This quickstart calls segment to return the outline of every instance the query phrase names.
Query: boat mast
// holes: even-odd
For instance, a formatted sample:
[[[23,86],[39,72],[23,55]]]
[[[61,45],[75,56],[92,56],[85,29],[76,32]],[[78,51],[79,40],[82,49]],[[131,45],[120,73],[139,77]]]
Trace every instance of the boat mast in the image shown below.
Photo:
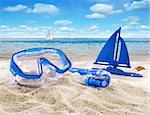
[[[47,39],[52,39],[51,30],[48,30],[47,37]]]
[[[117,40],[117,45],[115,55],[115,62],[117,62],[118,55],[119,45],[120,32],[121,27],[120,29],[119,27],[119,32],[118,32],[116,37],[118,37]],[[114,67],[115,69],[117,67],[117,63]],[[118,36],[118,34],[119,34],[119,35]]]

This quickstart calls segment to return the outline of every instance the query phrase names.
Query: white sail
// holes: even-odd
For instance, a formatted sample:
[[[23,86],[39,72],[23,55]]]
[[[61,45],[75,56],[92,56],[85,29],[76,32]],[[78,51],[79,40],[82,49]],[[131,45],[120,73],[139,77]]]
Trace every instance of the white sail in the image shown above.
[[[53,39],[51,31],[49,30],[46,36],[47,41],[48,40],[52,40]]]

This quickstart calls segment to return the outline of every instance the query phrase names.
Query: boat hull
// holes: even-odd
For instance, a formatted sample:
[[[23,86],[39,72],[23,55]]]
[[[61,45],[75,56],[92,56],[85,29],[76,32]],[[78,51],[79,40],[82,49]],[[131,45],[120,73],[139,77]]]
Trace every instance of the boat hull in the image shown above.
[[[125,76],[138,77],[143,77],[143,76],[137,73],[130,72],[126,72],[117,68],[110,67],[106,67],[108,68],[104,69],[112,74],[121,75]]]

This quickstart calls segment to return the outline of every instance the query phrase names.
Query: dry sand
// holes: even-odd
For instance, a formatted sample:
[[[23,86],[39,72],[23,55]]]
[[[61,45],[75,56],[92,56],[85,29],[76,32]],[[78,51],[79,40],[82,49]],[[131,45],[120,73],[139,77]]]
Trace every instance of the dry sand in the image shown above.
[[[145,78],[133,78],[129,77],[119,76],[112,75],[111,83],[108,88],[105,88],[100,90],[82,85],[76,82],[72,78],[73,76],[69,73],[65,73],[62,79],[57,82],[47,83],[42,86],[38,88],[30,88],[16,85],[6,82],[8,79],[12,77],[11,73],[9,71],[9,60],[1,60],[0,65],[0,115],[58,115],[65,115],[69,114],[74,115],[122,115],[150,115],[150,74],[149,76],[150,70],[150,61],[132,62],[132,67],[139,65],[145,66],[146,70],[139,71]],[[89,68],[96,67],[92,65],[92,61],[79,62],[73,63],[73,67],[77,67]],[[133,67],[132,69],[127,69],[127,71],[135,71]]]

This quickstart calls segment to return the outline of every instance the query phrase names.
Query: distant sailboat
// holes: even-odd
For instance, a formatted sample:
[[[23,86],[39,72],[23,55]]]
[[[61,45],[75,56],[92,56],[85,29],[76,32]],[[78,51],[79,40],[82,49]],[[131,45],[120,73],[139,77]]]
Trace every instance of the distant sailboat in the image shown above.
[[[125,43],[123,39],[124,38],[121,38],[120,34],[121,28],[119,28],[109,39],[99,54],[94,64],[106,65],[110,66],[106,68],[106,71],[108,71],[113,74],[129,76],[138,77],[143,77],[139,74],[129,72],[125,72],[117,68],[118,67],[125,67],[130,68],[130,61],[127,48]]]
[[[50,30],[49,30],[46,36],[46,39],[49,40],[53,40],[52,34]]]

